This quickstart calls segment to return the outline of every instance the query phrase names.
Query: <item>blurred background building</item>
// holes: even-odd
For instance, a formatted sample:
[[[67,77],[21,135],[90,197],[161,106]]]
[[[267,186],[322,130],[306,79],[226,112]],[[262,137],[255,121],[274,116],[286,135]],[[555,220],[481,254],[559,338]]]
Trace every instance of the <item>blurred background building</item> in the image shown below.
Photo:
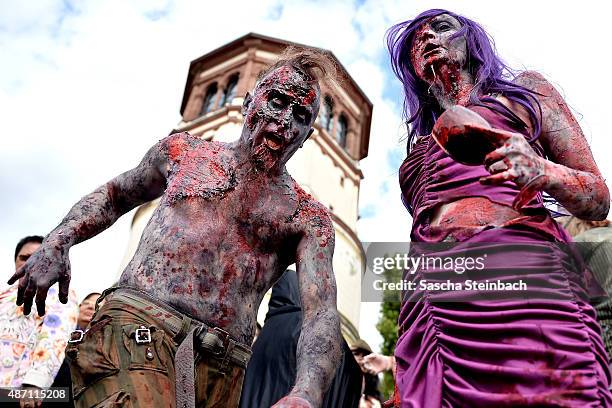
[[[321,83],[321,108],[311,137],[289,162],[287,168],[291,175],[302,187],[330,210],[336,233],[336,243],[333,263],[338,289],[338,308],[341,314],[343,334],[349,344],[353,344],[359,337],[358,333],[361,291],[361,275],[364,268],[365,258],[356,231],[360,182],[364,178],[359,166],[359,161],[367,156],[373,105],[336,58],[337,63],[344,78],[340,86],[334,83]],[[207,140],[231,142],[240,137],[243,120],[241,109],[245,94],[253,89],[259,73],[277,58],[284,48],[293,44],[287,41],[250,33],[191,61],[180,109],[182,120],[173,131],[184,131]],[[119,272],[123,270],[135,252],[143,230],[158,202],[154,201],[140,207],[136,212],[132,221],[130,241]],[[260,308],[258,318],[261,324],[267,310],[268,293]]]

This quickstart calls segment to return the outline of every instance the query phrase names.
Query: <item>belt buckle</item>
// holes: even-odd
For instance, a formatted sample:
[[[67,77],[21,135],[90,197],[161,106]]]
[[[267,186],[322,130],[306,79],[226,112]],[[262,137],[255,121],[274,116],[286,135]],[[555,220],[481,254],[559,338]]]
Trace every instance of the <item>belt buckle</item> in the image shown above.
[[[69,344],[79,343],[83,341],[85,331],[79,329],[75,329],[77,330],[73,330],[70,334],[70,337],[68,341]],[[73,335],[77,335],[76,338],[74,338],[75,336]]]
[[[230,334],[226,331],[215,326],[212,330],[213,332],[223,344],[222,348],[216,355],[222,358],[220,369],[223,373],[224,372],[231,354],[230,345],[231,339]]]
[[[150,328],[142,327],[139,328],[135,330],[135,340],[137,344],[146,344],[151,343],[151,332]]]
[[[223,343],[223,347],[226,348],[229,343],[230,339],[230,334],[226,331],[217,327],[213,327],[213,331],[219,338],[222,342]]]

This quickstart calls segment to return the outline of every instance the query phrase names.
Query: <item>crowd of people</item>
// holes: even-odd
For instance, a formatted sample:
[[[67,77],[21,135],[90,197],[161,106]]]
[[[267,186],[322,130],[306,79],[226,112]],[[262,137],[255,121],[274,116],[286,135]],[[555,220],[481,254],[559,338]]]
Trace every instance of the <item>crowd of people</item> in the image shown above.
[[[393,372],[396,388],[386,407],[611,406],[609,358],[612,323],[610,257],[609,192],[580,128],[562,97],[542,75],[528,71],[515,76],[498,56],[490,38],[478,23],[452,12],[435,9],[391,27],[387,39],[392,65],[404,91],[408,136],[407,155],[399,170],[403,202],[414,219],[410,237],[414,244],[446,243],[444,254],[451,259],[482,247],[489,251],[487,265],[470,276],[508,282],[519,279],[529,281],[529,294],[496,293],[488,299],[477,293],[442,293],[430,289],[404,293],[399,313],[397,342],[393,357],[377,354],[362,340],[349,345],[341,335],[333,272],[334,228],[329,212],[290,177],[284,165],[312,134],[321,99],[319,82],[334,77],[335,64],[324,51],[304,48],[290,48],[262,74],[242,105],[244,124],[240,138],[232,143],[209,142],[185,133],[172,134],[151,147],[137,167],[114,178],[76,203],[61,223],[45,237],[33,236],[22,239],[15,250],[15,273],[0,296],[1,388],[37,389],[68,384],[68,365],[75,406],[268,407],[287,408],[383,406],[377,376],[384,371]],[[113,288],[87,295],[80,304],[70,287],[69,248],[98,234],[131,209],[160,196],[160,204],[144,231],[138,250]],[[419,269],[404,272],[404,280],[440,280],[440,270]],[[265,322],[256,335],[258,305],[269,288],[273,292]],[[561,222],[546,204],[551,201],[573,217]],[[40,401],[22,398],[20,406],[41,406]],[[574,251],[569,230],[582,245]]]

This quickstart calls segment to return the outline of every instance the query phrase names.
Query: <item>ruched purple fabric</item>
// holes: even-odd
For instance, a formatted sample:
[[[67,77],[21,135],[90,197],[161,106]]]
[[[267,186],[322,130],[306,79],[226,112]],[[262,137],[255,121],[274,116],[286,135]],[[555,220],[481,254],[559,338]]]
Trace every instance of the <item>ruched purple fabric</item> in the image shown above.
[[[398,322],[400,337],[396,346],[397,381],[402,407],[612,407],[612,396],[608,390],[610,379],[607,356],[593,308],[589,305],[584,273],[572,253],[556,243],[570,242],[570,236],[551,218],[538,195],[524,210],[524,216],[502,227],[484,226],[469,231],[429,226],[430,211],[440,204],[466,197],[485,197],[496,203],[511,206],[520,188],[510,181],[498,186],[481,185],[479,179],[489,174],[482,166],[465,166],[454,161],[429,137],[422,137],[415,144],[400,169],[400,181],[404,202],[413,216],[412,242],[442,242],[450,234],[462,244],[495,245],[496,250],[478,276],[507,281],[522,279],[529,281],[531,293],[547,293],[555,296],[503,297],[488,299],[467,295],[448,302],[427,291],[405,295]],[[469,107],[485,118],[493,127],[516,131],[510,122],[486,107]],[[435,272],[420,269],[415,275],[403,277],[408,280],[435,279]],[[544,246],[546,250],[532,250]]]

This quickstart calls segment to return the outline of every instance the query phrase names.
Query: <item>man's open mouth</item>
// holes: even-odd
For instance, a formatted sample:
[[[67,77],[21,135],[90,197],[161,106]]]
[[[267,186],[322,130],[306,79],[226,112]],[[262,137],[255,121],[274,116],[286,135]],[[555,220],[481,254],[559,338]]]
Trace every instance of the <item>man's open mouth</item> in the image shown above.
[[[273,133],[266,133],[264,136],[264,142],[268,148],[275,151],[281,149],[283,145],[283,139],[279,136]]]

